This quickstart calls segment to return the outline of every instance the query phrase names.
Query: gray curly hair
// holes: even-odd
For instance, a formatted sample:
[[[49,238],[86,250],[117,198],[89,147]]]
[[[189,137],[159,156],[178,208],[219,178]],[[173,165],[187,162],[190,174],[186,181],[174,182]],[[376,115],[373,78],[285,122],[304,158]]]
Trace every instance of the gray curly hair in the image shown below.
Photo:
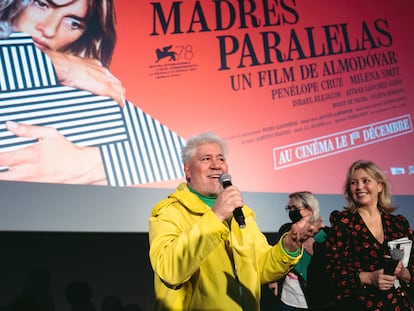
[[[223,152],[223,156],[227,157],[228,151],[227,145],[224,139],[223,139],[211,131],[205,132],[192,137],[187,140],[186,146],[183,147],[182,152],[182,161],[184,164],[189,163],[191,159],[194,155],[197,148],[202,145],[210,143],[214,143],[218,145]]]

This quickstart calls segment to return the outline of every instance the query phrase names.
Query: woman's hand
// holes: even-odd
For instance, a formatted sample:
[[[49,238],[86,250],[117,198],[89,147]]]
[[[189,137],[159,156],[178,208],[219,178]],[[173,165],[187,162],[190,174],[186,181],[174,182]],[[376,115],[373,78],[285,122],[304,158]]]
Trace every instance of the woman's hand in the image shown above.
[[[394,272],[394,276],[395,274],[399,280],[407,284],[409,283],[411,279],[411,275],[409,269],[403,266],[401,259],[398,263]]]
[[[360,279],[360,283],[363,285],[372,285],[376,286],[379,290],[390,290],[394,285],[394,281],[396,280],[396,276],[392,275],[384,274],[384,269],[380,269],[372,272],[360,272],[358,276]]]
[[[7,129],[18,136],[37,139],[37,142],[27,147],[13,151],[4,152],[0,152],[0,166],[5,166],[10,168],[8,170],[0,173],[0,180],[24,181],[81,184],[107,185],[104,167],[101,159],[99,147],[81,147],[77,146],[68,140],[55,129],[52,128],[6,122]]]
[[[89,59],[54,51],[44,51],[51,59],[57,74],[59,81],[62,85],[69,86],[89,91],[97,95],[101,95],[110,97],[116,101],[122,107],[124,106],[125,96],[125,89],[120,81],[106,68],[102,66],[100,61],[93,59]]]

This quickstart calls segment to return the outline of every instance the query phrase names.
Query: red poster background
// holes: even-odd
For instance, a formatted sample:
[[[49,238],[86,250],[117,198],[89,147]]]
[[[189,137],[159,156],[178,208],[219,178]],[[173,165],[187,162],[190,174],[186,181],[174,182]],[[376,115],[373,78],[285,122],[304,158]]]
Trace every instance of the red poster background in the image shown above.
[[[379,0],[350,0],[345,2],[324,0],[308,1],[284,1],[298,12],[298,21],[291,25],[240,29],[238,15],[234,26],[225,31],[215,31],[213,1],[198,1],[211,31],[200,32],[200,23],[193,23],[193,32],[189,32],[195,1],[181,1],[181,34],[171,34],[172,22],[164,36],[157,18],[154,22],[153,6],[150,1],[138,1],[116,0],[118,40],[111,70],[123,83],[127,90],[127,99],[135,104],[186,139],[205,130],[211,130],[227,139],[230,151],[228,160],[233,181],[244,191],[275,192],[288,192],[307,189],[316,193],[341,194],[347,167],[355,160],[362,158],[373,160],[387,172],[396,194],[413,194],[413,175],[414,156],[412,124],[414,91],[414,64],[411,53],[414,47],[412,36],[414,29],[410,13],[414,8],[414,2],[402,0],[391,1]],[[305,28],[313,27],[316,47],[324,41],[322,26],[345,24],[352,44],[363,37],[362,24],[366,24],[376,36],[381,36],[372,29],[376,20],[386,20],[392,39],[392,46],[281,63],[253,66],[248,58],[244,57],[245,68],[236,68],[241,61],[241,50],[226,58],[230,70],[220,70],[219,36],[234,36],[241,46],[247,34],[260,62],[263,62],[263,44],[260,33],[264,31],[276,31],[281,37],[280,49],[287,52],[292,29],[296,32],[301,43],[306,41]],[[307,161],[276,169],[275,164],[274,149],[314,140],[323,140],[335,143],[334,149],[320,157],[310,157]],[[391,52],[395,55],[396,63],[377,65],[348,72],[322,76],[324,64],[376,54],[381,58]],[[407,128],[398,135],[365,140],[360,136],[358,144],[351,148],[349,134],[356,131],[361,135],[381,122],[389,125],[394,118],[408,121]],[[293,85],[300,86],[307,83],[316,83],[319,89],[306,95],[272,98],[272,91]],[[295,70],[295,80],[259,84],[258,76],[261,71],[277,72],[280,80],[284,68]],[[177,54],[176,60],[161,59],[157,62],[156,50],[170,45]],[[232,89],[231,78],[251,77],[251,85],[246,84],[237,90]],[[300,68],[308,68],[312,63],[319,77],[307,78],[299,76]],[[348,146],[340,148],[335,141],[341,132],[346,134]],[[352,84],[351,76],[367,73],[371,79]],[[315,96],[329,95],[339,91],[341,97],[317,102]],[[168,17],[172,1],[158,1]],[[295,100],[312,97],[313,103],[295,105]],[[176,186],[177,180],[161,184],[151,184],[150,187]],[[383,89],[371,89],[382,82],[386,83]],[[262,10],[262,1],[256,1],[258,13]],[[338,102],[351,100],[352,104],[341,106]],[[382,70],[389,70],[387,78],[381,75]],[[152,35],[154,24],[160,35]],[[322,85],[328,85],[332,88],[322,90]],[[236,7],[238,1],[228,1]],[[276,12],[283,12],[280,7],[276,6]],[[275,5],[280,1],[267,1]],[[377,74],[382,76],[380,80],[375,78]]]

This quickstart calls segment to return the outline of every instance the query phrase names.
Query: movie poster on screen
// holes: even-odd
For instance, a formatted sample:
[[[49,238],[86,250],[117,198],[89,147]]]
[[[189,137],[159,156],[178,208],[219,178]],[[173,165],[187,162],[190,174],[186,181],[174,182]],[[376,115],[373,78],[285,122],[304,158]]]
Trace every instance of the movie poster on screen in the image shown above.
[[[372,160],[385,170],[392,183],[395,194],[411,194],[414,171],[413,127],[414,69],[411,53],[414,47],[411,37],[414,27],[408,13],[414,9],[414,2],[402,0],[339,1],[273,0],[138,1],[114,0],[116,43],[111,61],[100,64],[119,80],[125,89],[125,106],[118,101],[84,89],[62,85],[53,59],[48,59],[26,35],[14,37],[25,48],[12,46],[14,42],[2,40],[0,95],[0,147],[5,164],[0,162],[1,180],[88,184],[160,188],[175,187],[184,177],[180,155],[181,147],[190,136],[210,130],[225,138],[229,148],[228,165],[234,182],[242,191],[263,192],[289,192],[303,190],[331,194],[341,193],[346,170],[351,163],[359,158]],[[53,158],[40,168],[37,153],[48,140],[38,133],[13,135],[5,126],[9,120],[33,125],[54,127],[71,142],[66,144],[72,152],[92,148],[95,163],[103,177],[93,180],[88,170],[78,178],[65,178],[87,164],[81,157],[70,158],[71,152],[57,153],[65,149],[56,146],[43,153]],[[23,178],[37,169],[38,177]],[[28,57],[23,61],[17,56],[20,52]],[[39,78],[33,74],[40,67]],[[52,168],[52,160],[59,164]]]
[[[286,0],[282,1],[183,1],[117,2],[119,35],[119,44],[113,67],[125,81],[129,98],[185,138],[206,130],[212,130],[228,140],[230,152],[229,159],[230,170],[237,185],[247,191],[287,192],[299,189],[308,189],[323,193],[341,193],[346,169],[352,161],[361,158],[374,160],[385,169],[395,185],[397,193],[410,193],[408,185],[412,182],[413,156],[412,100],[413,66],[409,53],[414,44],[408,38],[413,27],[408,18],[400,13],[413,5],[404,1],[397,1],[390,5],[388,1],[314,2]]]

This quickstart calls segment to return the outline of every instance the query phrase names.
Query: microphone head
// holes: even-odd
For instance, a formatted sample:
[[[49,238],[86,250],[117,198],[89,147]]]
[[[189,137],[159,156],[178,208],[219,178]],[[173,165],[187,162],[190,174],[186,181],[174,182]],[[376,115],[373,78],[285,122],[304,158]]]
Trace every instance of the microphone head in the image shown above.
[[[220,183],[224,186],[222,187],[228,187],[226,186],[232,185],[231,180],[231,175],[227,174],[221,174],[219,178]]]
[[[403,249],[395,248],[393,249],[391,249],[390,252],[391,258],[396,261],[402,260],[404,256],[404,251]]]

